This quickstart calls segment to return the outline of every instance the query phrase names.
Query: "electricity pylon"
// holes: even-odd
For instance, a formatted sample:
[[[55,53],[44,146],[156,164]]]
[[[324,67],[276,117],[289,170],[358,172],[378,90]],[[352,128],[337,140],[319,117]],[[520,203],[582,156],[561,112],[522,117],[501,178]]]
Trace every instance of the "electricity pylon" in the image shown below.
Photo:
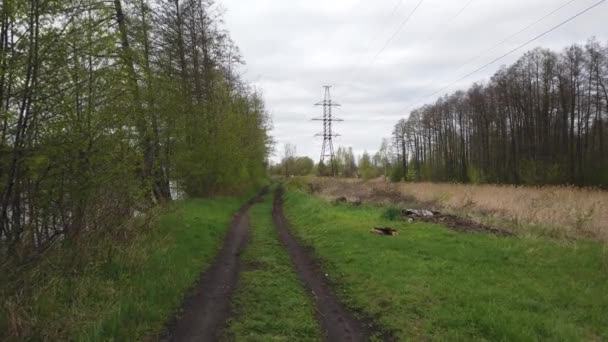
[[[339,122],[344,120],[340,119],[334,118],[332,114],[332,108],[340,106],[341,104],[333,103],[331,99],[330,90],[331,86],[324,86],[325,90],[324,101],[315,104],[315,106],[323,106],[323,117],[312,119],[315,121],[323,121],[323,133],[316,134],[315,136],[323,136],[323,142],[320,159],[320,163],[328,164],[325,163],[328,158],[331,166],[331,175],[335,177],[337,169],[335,161],[335,156],[333,144],[333,137],[337,137],[341,135],[334,133],[332,128],[333,122]]]

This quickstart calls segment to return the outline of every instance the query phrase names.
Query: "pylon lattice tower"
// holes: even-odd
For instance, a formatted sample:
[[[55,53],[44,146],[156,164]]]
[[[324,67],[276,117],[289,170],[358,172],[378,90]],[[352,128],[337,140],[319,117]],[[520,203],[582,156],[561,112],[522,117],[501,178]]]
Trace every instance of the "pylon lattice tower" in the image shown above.
[[[333,132],[333,122],[338,122],[343,121],[342,119],[334,118],[332,112],[332,108],[340,106],[340,104],[334,103],[332,101],[330,92],[331,86],[324,86],[325,90],[324,99],[323,101],[315,104],[315,106],[323,106],[323,117],[312,119],[315,121],[323,121],[323,132],[315,135],[316,136],[323,136],[323,142],[320,159],[320,163],[326,164],[328,158],[331,169],[331,175],[335,177],[336,173],[335,156],[333,144],[333,137],[341,136]]]

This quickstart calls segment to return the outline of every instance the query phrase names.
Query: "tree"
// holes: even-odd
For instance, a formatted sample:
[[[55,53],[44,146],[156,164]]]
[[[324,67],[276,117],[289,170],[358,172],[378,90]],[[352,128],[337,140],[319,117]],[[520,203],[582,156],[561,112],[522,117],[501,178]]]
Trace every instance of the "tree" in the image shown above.
[[[338,175],[344,177],[355,177],[357,174],[357,169],[356,160],[353,152],[352,147],[347,148],[339,147],[336,153],[335,163]]]
[[[591,38],[585,46],[573,45],[559,53],[538,48],[526,53],[511,66],[500,68],[486,84],[476,83],[467,90],[440,97],[435,103],[425,105],[411,112],[408,119],[399,121],[393,131],[393,147],[403,167],[403,174],[412,174],[405,168],[414,169],[416,179],[442,181],[512,183],[517,184],[570,184],[608,186],[608,165],[606,150],[608,115],[608,93],[605,86],[608,81],[608,48]],[[378,163],[384,158],[378,155]]]
[[[376,168],[372,165],[372,162],[370,156],[367,152],[364,152],[359,161],[358,167],[361,177],[365,179],[370,179],[374,178],[378,176],[378,172]]]
[[[322,161],[320,161],[317,166],[317,175],[323,177],[331,176],[331,169]]]
[[[294,162],[293,169],[293,174],[296,175],[303,176],[311,174],[313,170],[314,166],[314,162],[311,158],[307,157],[297,157]]]
[[[296,146],[292,144],[286,143],[284,146],[284,154],[282,159],[282,163],[284,171],[284,174],[286,177],[292,174],[293,174],[292,168],[293,169],[295,164]]]
[[[192,197],[219,192],[243,190],[265,177],[267,158],[272,142],[268,134],[270,123],[261,94],[240,79],[236,68],[241,61],[236,48],[221,23],[221,15],[210,1],[150,0],[23,1],[5,0],[0,7],[0,120],[2,127],[0,142],[0,254],[25,261],[59,242],[77,243],[84,232],[111,232],[133,216],[133,212],[145,210],[158,203],[171,200],[170,183],[176,184]]]

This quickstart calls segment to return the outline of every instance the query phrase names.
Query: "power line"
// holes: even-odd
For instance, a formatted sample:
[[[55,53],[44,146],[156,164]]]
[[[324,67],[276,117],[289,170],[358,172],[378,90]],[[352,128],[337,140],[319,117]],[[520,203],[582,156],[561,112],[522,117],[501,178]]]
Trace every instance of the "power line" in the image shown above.
[[[386,42],[382,48],[378,51],[370,63],[371,66],[374,62],[375,62],[378,57],[390,44],[399,34],[401,31],[410,20],[415,13],[424,1],[425,0],[420,0],[414,8],[404,20],[402,21],[393,34]]]
[[[387,15],[383,21],[386,21],[392,18],[397,12],[404,2],[404,0],[399,0],[395,5],[392,10],[391,10],[389,15]]]
[[[411,18],[418,9],[424,0],[420,0],[414,8],[405,19],[399,25],[395,31],[391,36],[385,43],[383,47],[375,54],[369,65],[374,64],[378,57],[390,44],[394,40]],[[361,69],[363,69],[363,64],[361,64],[353,69],[351,74],[352,76],[347,83],[351,83],[352,81],[356,79]],[[391,12],[391,15],[387,18],[391,18],[404,1],[400,1]],[[377,38],[373,38],[371,43],[374,43]],[[372,44],[370,44],[366,50],[368,50],[371,48]]]
[[[531,23],[514,33],[505,38],[498,43],[488,48],[477,54],[460,65],[453,72],[456,73],[469,64],[476,61],[483,56],[497,48],[507,42],[514,37],[534,26],[557,12],[574,2],[579,0],[570,0],[557,8],[546,14],[542,17]],[[434,79],[432,82],[436,81],[438,79]]]
[[[469,0],[459,11],[442,26],[441,26],[430,35],[423,43],[424,44],[428,43],[429,42],[440,32],[441,32],[441,28],[445,28],[461,15],[475,0]]]
[[[384,22],[388,22],[395,14],[402,5],[404,2],[404,0],[399,0],[390,12],[390,14],[384,17],[382,21],[384,24]],[[365,50],[370,50],[372,46],[373,46],[380,35],[383,31],[384,31],[382,27],[377,33],[369,42]]]
[[[453,19],[457,18],[461,14],[469,7],[474,0],[470,0],[469,2],[464,5],[466,6],[463,6],[459,12],[455,15]]]
[[[364,51],[362,60],[364,61],[368,55],[369,51],[378,39],[384,30],[384,26],[379,29],[374,36],[372,36],[365,48]],[[383,18],[382,23],[387,22],[395,15],[404,2],[404,0],[399,0],[388,14]],[[348,73],[352,76],[350,80],[352,81],[362,68],[364,63],[360,60],[357,66],[356,66],[350,70],[353,71]]]
[[[607,0],[602,0],[592,5],[554,26],[540,34],[502,55],[489,62],[469,73],[452,82],[446,86],[436,91],[431,94],[425,96],[419,100],[414,104],[405,108],[404,110],[407,110],[414,106],[426,98],[431,97],[447,89],[453,85],[467,78],[491,65],[504,58],[510,55],[520,49],[541,38],[566,24],[594,8],[605,2]]]

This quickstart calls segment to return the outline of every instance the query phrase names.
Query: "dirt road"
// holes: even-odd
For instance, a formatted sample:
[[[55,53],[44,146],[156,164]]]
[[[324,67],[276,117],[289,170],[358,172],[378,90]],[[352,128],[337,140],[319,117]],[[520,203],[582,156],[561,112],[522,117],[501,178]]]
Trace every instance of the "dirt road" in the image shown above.
[[[221,341],[230,313],[230,304],[232,296],[235,291],[242,266],[240,255],[246,247],[249,237],[249,224],[248,209],[265,193],[263,192],[246,204],[235,215],[225,239],[223,247],[209,268],[202,274],[198,283],[189,297],[185,299],[181,312],[169,325],[162,341]],[[327,279],[313,256],[292,234],[283,214],[282,201],[282,188],[276,191],[272,214],[275,225],[278,230],[280,240],[287,249],[296,272],[311,296],[316,307],[317,317],[323,330],[325,341],[368,341],[372,333],[372,325],[356,318],[350,310],[341,304],[333,292]]]
[[[342,305],[331,290],[330,284],[312,255],[292,234],[283,214],[282,189],[278,188],[275,195],[273,210],[273,219],[278,230],[281,241],[287,248],[298,275],[313,298],[316,306],[317,316],[324,331],[326,341],[367,341],[371,335],[369,327],[363,322],[355,318],[352,312]]]
[[[264,194],[263,190],[258,196],[247,203],[238,211],[233,220],[225,239],[223,247],[207,271],[202,274],[199,282],[189,297],[184,301],[181,312],[168,327],[166,335],[160,340],[167,341],[216,341],[220,339],[230,313],[230,299],[236,287],[239,273],[242,267],[240,259],[240,255],[247,245],[249,234],[249,218],[247,213],[252,204]]]

